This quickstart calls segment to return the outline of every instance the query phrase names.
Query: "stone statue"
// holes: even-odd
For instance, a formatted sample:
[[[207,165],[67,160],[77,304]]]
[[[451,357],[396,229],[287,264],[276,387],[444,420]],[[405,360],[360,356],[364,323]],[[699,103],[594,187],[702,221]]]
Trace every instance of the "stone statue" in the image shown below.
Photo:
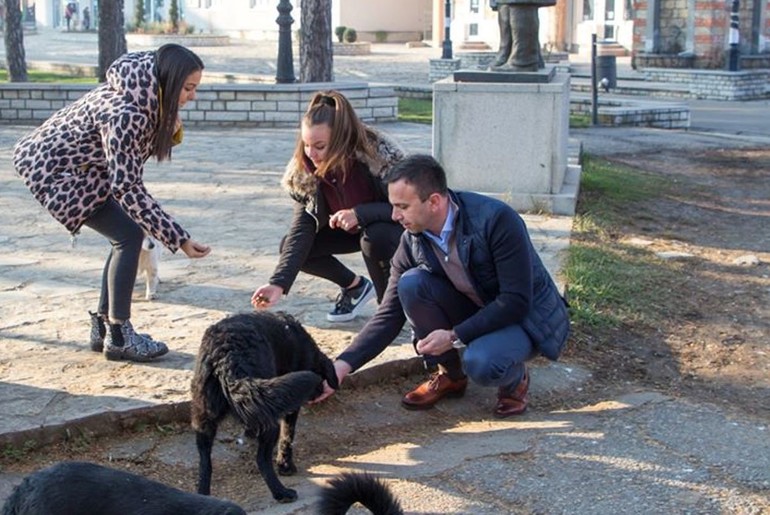
[[[490,7],[498,13],[498,20],[500,32],[500,44],[499,51],[495,60],[489,68],[493,71],[537,71],[544,66],[540,51],[539,38],[539,27],[538,8],[556,5],[556,0],[490,0]]]

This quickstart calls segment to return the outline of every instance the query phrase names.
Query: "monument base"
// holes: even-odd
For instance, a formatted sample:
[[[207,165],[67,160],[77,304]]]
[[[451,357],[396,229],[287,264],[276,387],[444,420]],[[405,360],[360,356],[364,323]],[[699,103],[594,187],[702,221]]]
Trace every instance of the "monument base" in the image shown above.
[[[532,75],[552,75],[550,82],[473,82],[456,80],[457,73],[433,84],[434,113],[433,136],[433,155],[445,167],[450,188],[480,192],[504,200],[518,211],[572,215],[575,211],[580,175],[579,164],[568,165],[569,95],[569,75],[546,70],[541,74],[534,71]],[[481,73],[502,80],[506,72],[473,72],[474,79]],[[526,75],[523,71],[512,75]]]
[[[459,70],[453,73],[454,82],[475,82],[502,83],[548,83],[552,81],[556,70],[554,66],[550,65],[535,72],[509,71],[477,70]]]

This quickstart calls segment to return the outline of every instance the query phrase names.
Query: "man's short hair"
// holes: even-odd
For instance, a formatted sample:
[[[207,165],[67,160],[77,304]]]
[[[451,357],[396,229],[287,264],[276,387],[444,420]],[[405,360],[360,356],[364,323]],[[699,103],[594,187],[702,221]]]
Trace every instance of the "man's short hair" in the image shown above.
[[[447,183],[445,171],[439,162],[430,155],[424,154],[415,154],[409,156],[395,164],[386,177],[385,182],[389,184],[402,180],[414,187],[421,201],[425,201],[432,193],[438,193],[445,196],[447,192]]]

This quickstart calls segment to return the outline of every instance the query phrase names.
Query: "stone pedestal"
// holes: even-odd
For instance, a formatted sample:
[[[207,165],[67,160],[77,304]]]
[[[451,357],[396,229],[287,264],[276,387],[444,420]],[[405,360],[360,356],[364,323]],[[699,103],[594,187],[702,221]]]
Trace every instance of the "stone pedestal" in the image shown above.
[[[505,74],[497,72],[458,72],[434,84],[433,156],[446,168],[449,187],[453,189],[475,191],[502,199],[519,211],[573,215],[575,211],[580,171],[579,165],[568,166],[567,150],[569,121],[569,75],[547,68],[539,72],[526,72],[527,82],[505,82]]]

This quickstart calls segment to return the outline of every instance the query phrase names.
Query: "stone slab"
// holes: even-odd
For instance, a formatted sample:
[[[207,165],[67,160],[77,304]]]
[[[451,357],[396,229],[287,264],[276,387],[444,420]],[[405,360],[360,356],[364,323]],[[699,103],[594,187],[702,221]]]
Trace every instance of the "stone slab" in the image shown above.
[[[498,83],[548,83],[552,81],[556,72],[556,67],[549,66],[541,70],[534,72],[513,71],[501,70],[459,70],[454,72],[453,77],[454,81],[459,82],[475,82]]]

